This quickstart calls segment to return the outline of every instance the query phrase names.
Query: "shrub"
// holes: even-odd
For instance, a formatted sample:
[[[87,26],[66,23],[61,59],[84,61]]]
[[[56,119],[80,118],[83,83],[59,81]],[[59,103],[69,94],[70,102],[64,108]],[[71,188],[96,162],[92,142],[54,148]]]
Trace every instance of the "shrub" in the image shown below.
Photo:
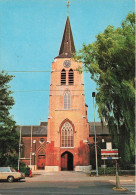
[[[106,167],[105,170],[105,174],[108,175],[115,175],[116,173],[116,167]],[[98,170],[99,175],[104,175],[104,168],[101,168],[101,166]]]
[[[116,167],[109,167],[105,168],[105,175],[115,175],[116,173]],[[99,167],[98,171],[98,175],[104,175],[104,168]],[[90,171],[89,173],[90,177],[92,175],[96,175],[96,172],[94,171]]]
[[[25,173],[25,176],[29,176],[30,172],[30,168],[29,167],[24,164],[26,163],[20,162],[19,168],[19,172],[21,172]],[[17,171],[18,171],[18,166],[16,165],[12,165],[13,168]]]
[[[25,173],[25,176],[29,176],[30,172],[30,168],[23,163],[21,163],[20,168],[20,170],[18,171]]]

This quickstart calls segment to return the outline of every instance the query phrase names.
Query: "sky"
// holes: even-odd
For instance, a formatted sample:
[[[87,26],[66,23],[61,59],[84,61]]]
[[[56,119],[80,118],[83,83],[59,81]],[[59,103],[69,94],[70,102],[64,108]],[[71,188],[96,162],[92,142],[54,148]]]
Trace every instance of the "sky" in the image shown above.
[[[39,125],[41,121],[47,121],[48,119],[49,96],[50,82],[50,74],[52,63],[59,52],[67,16],[67,0],[0,0],[0,71],[3,70],[15,76],[10,83],[11,89],[13,92],[12,96],[15,98],[15,104],[10,112],[14,119],[18,125]],[[129,12],[133,12],[135,8],[135,0],[70,0],[71,4],[69,8],[69,15],[76,51],[82,48],[83,43],[88,44],[93,43],[96,39],[96,35],[103,32],[108,25],[112,25],[116,28],[119,27]],[[85,100],[88,107],[88,120],[93,122],[94,118],[92,92],[97,92],[95,83],[90,79],[90,73],[84,72],[85,94]],[[46,72],[15,72],[17,71],[48,71]],[[96,110],[95,118],[96,121],[100,121]]]

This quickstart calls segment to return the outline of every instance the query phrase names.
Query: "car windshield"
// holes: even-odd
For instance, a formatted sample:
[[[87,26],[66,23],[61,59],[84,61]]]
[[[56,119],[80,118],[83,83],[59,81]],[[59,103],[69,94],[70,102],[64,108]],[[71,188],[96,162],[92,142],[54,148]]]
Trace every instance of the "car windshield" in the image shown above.
[[[9,167],[0,167],[0,172],[10,172],[10,171]]]
[[[16,172],[16,170],[14,168],[10,167],[10,168],[12,172]]]

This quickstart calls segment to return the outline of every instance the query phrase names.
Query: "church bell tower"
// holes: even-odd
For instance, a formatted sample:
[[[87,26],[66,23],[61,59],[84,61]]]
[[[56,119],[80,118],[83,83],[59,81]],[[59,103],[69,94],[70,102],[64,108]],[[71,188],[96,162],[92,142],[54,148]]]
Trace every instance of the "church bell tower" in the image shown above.
[[[54,62],[52,63],[51,78],[50,84],[49,107],[48,125],[47,132],[46,158],[45,171],[57,171],[70,170],[81,171],[85,170],[88,171],[90,167],[89,165],[90,163],[89,148],[88,144],[89,132],[89,128],[87,114],[87,105],[85,105],[84,84],[83,73],[79,73],[77,70],[78,67],[82,67],[82,63],[75,61],[72,57],[75,52],[75,47],[71,27],[70,23],[69,16],[67,16],[64,32],[60,48],[59,55],[54,58]]]

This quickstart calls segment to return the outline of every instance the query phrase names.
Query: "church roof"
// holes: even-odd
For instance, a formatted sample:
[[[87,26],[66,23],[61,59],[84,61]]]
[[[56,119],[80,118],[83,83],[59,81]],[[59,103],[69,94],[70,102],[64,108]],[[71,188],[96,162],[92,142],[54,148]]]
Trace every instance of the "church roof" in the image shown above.
[[[41,137],[39,136],[46,137],[47,135],[47,124],[46,122],[46,126],[32,126],[32,136],[35,137],[39,137],[37,136]],[[21,135],[24,137],[30,137],[31,135],[31,126],[22,126],[21,131]],[[20,127],[18,126],[16,130],[19,132],[20,132]]]
[[[47,135],[47,122],[40,122],[42,123],[38,126],[32,126],[32,134],[33,138],[35,136],[39,137],[37,136],[41,137],[40,136],[46,137]],[[107,125],[104,124],[102,128],[102,126],[101,122],[95,122],[95,126],[96,134],[99,135],[109,135],[109,129],[108,129]],[[31,126],[22,126],[22,130],[21,133],[23,137],[30,137],[31,135]],[[89,122],[89,136],[93,136],[94,134],[94,122]],[[20,132],[20,128],[18,125],[17,130],[19,132]]]
[[[65,28],[62,41],[61,44],[61,45],[60,49],[59,54],[56,58],[71,58],[73,53],[75,53],[75,47],[73,37],[70,23],[69,16],[67,16],[66,25],[65,23]]]
[[[108,126],[105,124],[102,126],[101,122],[95,122],[95,126],[96,134],[99,135],[106,135],[110,134],[109,131]],[[89,136],[95,135],[94,134],[94,122],[89,122]]]

